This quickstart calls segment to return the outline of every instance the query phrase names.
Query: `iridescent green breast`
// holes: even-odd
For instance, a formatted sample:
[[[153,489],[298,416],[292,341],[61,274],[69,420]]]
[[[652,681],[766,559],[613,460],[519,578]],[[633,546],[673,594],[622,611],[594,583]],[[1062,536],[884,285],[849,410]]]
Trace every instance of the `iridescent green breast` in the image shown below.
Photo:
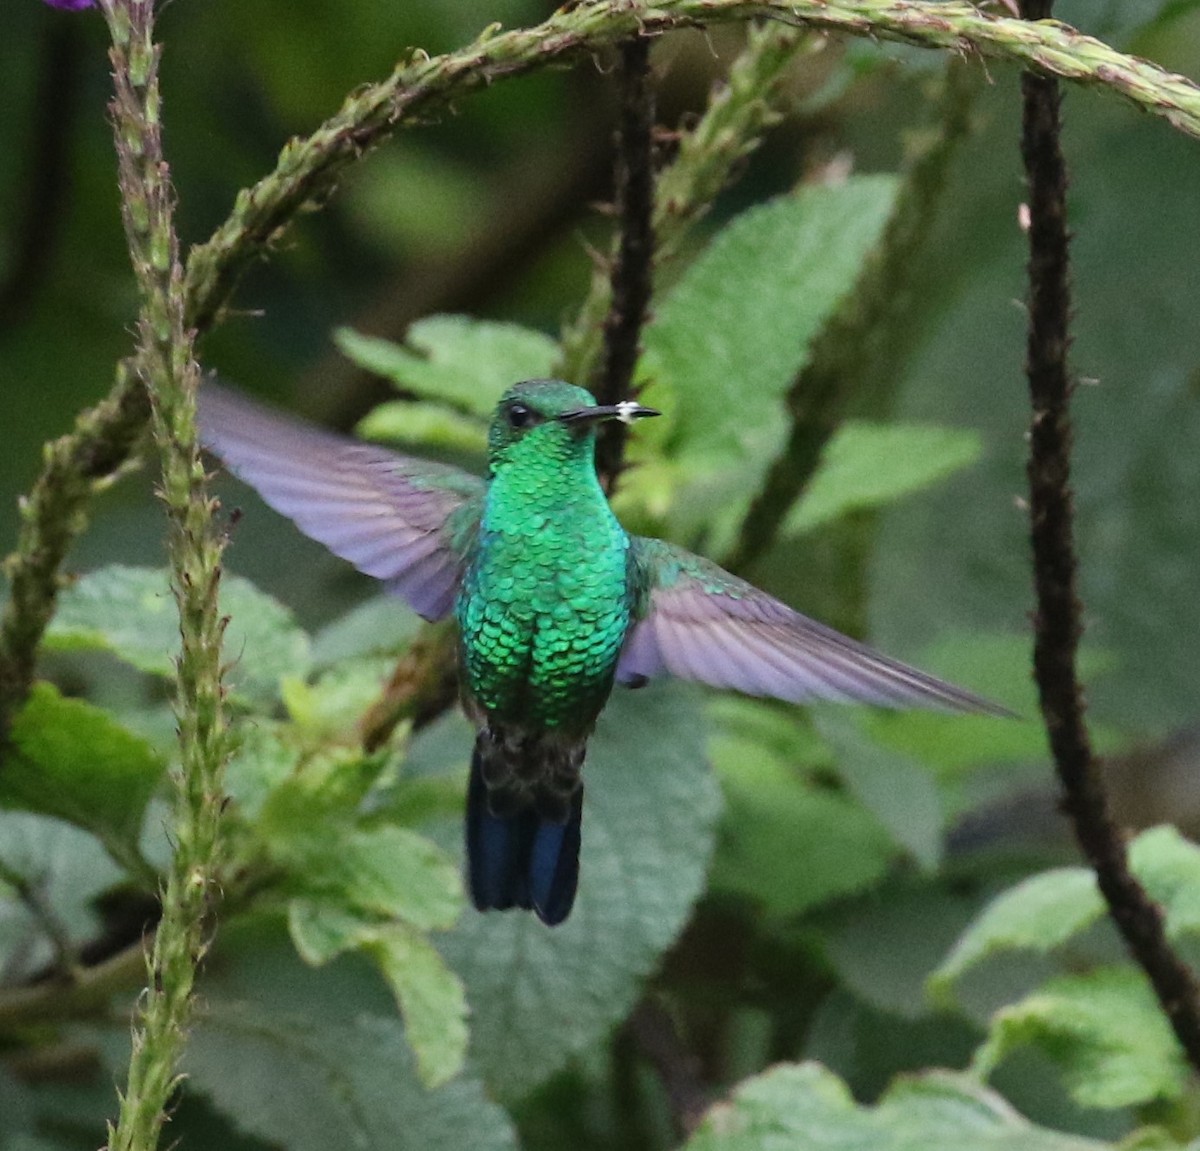
[[[629,538],[612,514],[587,459],[585,472],[573,460],[549,459],[533,467],[510,468],[493,479],[486,498],[479,533],[457,605],[463,674],[469,695],[492,718],[542,729],[560,728],[569,732],[589,730],[611,691],[614,671],[630,620]]]

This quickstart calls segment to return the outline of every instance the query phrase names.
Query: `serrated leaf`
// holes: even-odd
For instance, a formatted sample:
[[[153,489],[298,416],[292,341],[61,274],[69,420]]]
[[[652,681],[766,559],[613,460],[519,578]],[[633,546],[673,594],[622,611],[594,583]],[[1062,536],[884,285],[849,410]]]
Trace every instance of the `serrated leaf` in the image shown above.
[[[686,534],[705,529],[713,534],[712,546],[719,552],[787,432],[783,401],[786,389],[807,357],[810,341],[854,284],[866,256],[879,239],[893,203],[897,182],[888,176],[862,176],[836,187],[806,186],[795,193],[742,213],[716,237],[660,304],[644,336],[645,401],[665,410],[671,424],[667,454],[678,466],[678,483],[689,498],[676,498],[672,526]],[[638,484],[637,468],[628,482]]]
[[[380,696],[395,666],[395,658],[382,656],[343,659],[325,671],[311,683],[288,677],[283,682],[281,695],[290,718],[306,738],[322,737],[331,740],[352,735],[362,715]]]
[[[114,565],[87,575],[61,594],[57,612],[46,633],[46,647],[55,650],[105,650],[146,673],[165,676],[174,674],[174,659],[180,647],[178,617],[165,570]],[[227,678],[232,691],[258,703],[276,700],[280,681],[284,675],[303,676],[311,663],[310,646],[306,633],[298,627],[290,611],[241,577],[226,575],[221,582],[220,608],[230,619],[222,647],[229,667]]]
[[[395,995],[405,1022],[407,1036],[417,1056],[420,1079],[429,1087],[438,1086],[450,1080],[461,1071],[465,1059],[468,1039],[466,998],[462,982],[448,967],[440,954],[427,937],[401,924],[391,924],[378,930],[364,945],[364,950],[373,958]]]
[[[371,958],[391,988],[406,1024],[406,1033],[417,1057],[419,1075],[426,1086],[439,1086],[460,1073],[466,1054],[467,1040],[465,991],[459,979],[452,973],[428,938],[404,924],[365,918],[339,905],[297,898],[288,905],[289,932],[304,961],[319,966],[345,951],[358,950]]]
[[[516,1138],[505,1112],[487,1099],[479,1081],[463,1077],[431,1091],[419,1083],[411,1050],[399,1021],[363,1015],[342,1025],[269,1015],[244,1004],[217,1004],[193,1030],[184,1062],[189,1084],[206,1094],[243,1131],[289,1151],[320,1151],[348,1147],[371,1151],[516,1151]]]
[[[1142,972],[1123,966],[1056,978],[1020,1002],[995,1014],[988,1039],[975,1056],[975,1071],[987,1077],[1004,1058],[1017,1048],[1032,1045],[1059,1066],[1070,1093],[1081,1106],[1110,1109],[1142,1104],[1157,1099],[1176,1100],[1183,1093],[1189,1077],[1187,1064],[1168,1022]]]
[[[1002,1097],[962,1076],[937,1071],[898,1081],[875,1106],[858,1106],[845,1084],[818,1063],[783,1064],[743,1083],[728,1101],[713,1108],[685,1147],[687,1151],[763,1151],[790,1148],[827,1148],[839,1151],[1017,1151],[1100,1151],[1106,1144],[1037,1127],[1014,1111]]]
[[[429,448],[447,451],[482,455],[486,450],[488,428],[481,418],[461,414],[438,403],[398,400],[376,406],[356,427],[356,434],[366,439],[389,442],[420,450]]]
[[[569,919],[551,930],[527,912],[466,914],[456,929],[437,943],[466,984],[472,1013],[472,1047],[487,1085],[502,1099],[517,1099],[563,1066],[570,1055],[593,1046],[629,1011],[646,979],[682,927],[703,885],[720,800],[705,761],[705,725],[700,693],[686,685],[662,683],[634,692],[618,692],[601,718],[587,755],[579,896]],[[465,763],[470,738],[463,724],[461,763]],[[462,830],[456,825],[451,834],[460,843]]]
[[[678,411],[672,413],[672,443],[692,453],[711,450],[740,452],[758,430],[768,429],[780,413],[768,400],[780,397],[807,354],[808,343],[857,278],[863,259],[879,238],[893,202],[897,181],[889,176],[854,177],[838,187],[810,186],[742,213],[719,233],[659,306],[645,334],[646,350],[677,399]]]
[[[326,745],[317,750],[307,749],[299,742],[294,770],[272,786],[260,804],[256,822],[258,833],[279,861],[302,866],[310,853],[314,860],[336,852],[337,846],[355,825],[361,802],[379,777],[382,764],[378,755],[368,755],[352,745]],[[292,724],[275,728],[285,748],[293,743],[298,731]],[[281,762],[268,755],[266,763],[251,765],[267,772],[278,770]]]
[[[12,725],[11,737],[13,752],[6,757],[0,776],[0,807],[17,808],[60,818],[96,833],[105,843],[118,852],[136,843],[145,808],[166,766],[150,744],[122,727],[110,714],[84,701],[65,698],[49,683],[38,683]]]
[[[992,900],[976,920],[959,939],[946,959],[929,979],[930,992],[944,1001],[954,982],[967,970],[989,956],[1005,950],[1024,949],[1042,953],[1049,952],[1098,921],[1105,910],[1092,870],[1080,867],[1063,867],[1034,875]]]
[[[962,936],[948,956],[930,978],[929,989],[938,999],[946,1000],[955,981],[970,968],[990,956],[1003,951],[1020,949],[1040,953],[1050,952],[1097,922],[1106,911],[1092,871],[1083,867],[1063,867],[1036,874],[993,899]],[[1164,826],[1142,832],[1129,847],[1130,866],[1151,897],[1163,907],[1169,934],[1175,937],[1198,929],[1200,922],[1200,848],[1183,838],[1174,827]]]
[[[365,935],[379,923],[377,918],[366,919],[363,915],[339,903],[302,897],[289,900],[287,911],[288,932],[298,953],[305,962],[313,966],[321,966],[341,954],[357,949]]]
[[[802,497],[783,522],[782,535],[795,536],[831,522],[849,512],[879,507],[929,486],[977,460],[982,450],[982,440],[975,430],[910,424],[874,424],[850,421],[837,429],[823,452],[820,464]]]
[[[292,865],[293,881],[307,893],[335,899],[360,912],[395,918],[423,930],[446,929],[455,922],[464,904],[458,866],[434,842],[409,829],[387,825],[367,828],[329,827],[326,835],[315,824],[290,837],[276,825],[269,832],[274,850]]]
[[[422,1086],[404,1024],[395,1016],[394,997],[374,967],[358,959],[317,968],[302,964],[276,915],[250,914],[226,922],[206,976],[204,998],[185,1058],[186,1090],[200,1089],[243,1130],[289,1151],[355,1147],[369,1151],[515,1149],[515,1139],[506,1113],[490,1101],[472,1072],[432,1091]],[[119,1028],[104,1047],[110,1067],[122,1074],[128,1058],[128,1028]]]
[[[504,391],[516,381],[549,376],[558,346],[545,334],[513,324],[476,320],[465,316],[440,315],[426,318],[409,327],[406,347],[344,329],[335,332],[335,341],[346,356],[360,366],[383,377],[424,399],[435,400],[487,419]]]
[[[240,725],[236,730],[236,743],[225,773],[225,791],[244,816],[251,819],[256,818],[268,796],[296,772],[300,758],[300,751],[289,738],[290,730],[283,724],[261,721]]]

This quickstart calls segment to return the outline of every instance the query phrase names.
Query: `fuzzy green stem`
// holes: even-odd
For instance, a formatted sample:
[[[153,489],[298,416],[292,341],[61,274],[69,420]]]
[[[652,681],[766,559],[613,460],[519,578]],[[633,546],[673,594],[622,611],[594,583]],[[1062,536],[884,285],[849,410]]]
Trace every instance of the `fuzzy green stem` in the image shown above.
[[[179,613],[182,648],[177,661],[176,704],[181,758],[172,828],[175,850],[162,900],[162,915],[149,958],[149,982],[134,1029],[128,1082],[116,1125],[109,1131],[109,1151],[150,1151],[157,1146],[189,1025],[196,970],[207,948],[211,904],[218,888],[219,836],[225,744],[222,716],[221,642],[224,625],[217,603],[222,542],[213,522],[215,503],[209,496],[195,428],[196,394],[201,376],[193,352],[193,334],[186,325],[183,274],[173,222],[173,196],[161,141],[161,103],[158,81],[159,51],[153,40],[154,0],[100,0],[110,30],[115,96],[111,106],[127,241],[142,300],[136,365],[150,399],[151,426],[162,462],[162,497],[168,509],[171,582]]]
[[[144,388],[129,364],[123,362],[118,368],[116,384],[111,395],[100,404],[79,416],[71,433],[45,445],[43,470],[30,493],[20,503],[21,528],[16,549],[4,562],[3,569],[9,585],[9,597],[0,616],[0,745],[15,713],[27,699],[34,672],[37,647],[52,616],[62,579],[58,571],[69,547],[86,525],[86,511],[91,495],[109,479],[129,457],[145,429],[149,408]]]

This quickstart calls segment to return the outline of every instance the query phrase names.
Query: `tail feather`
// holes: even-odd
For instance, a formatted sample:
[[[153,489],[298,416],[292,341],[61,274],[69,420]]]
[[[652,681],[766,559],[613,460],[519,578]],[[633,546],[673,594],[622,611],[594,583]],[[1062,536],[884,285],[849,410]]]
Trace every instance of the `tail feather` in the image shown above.
[[[544,923],[553,926],[565,920],[573,906],[578,880],[582,808],[582,784],[574,792],[564,821],[545,817],[531,804],[500,815],[493,811],[477,745],[472,761],[467,805],[466,836],[469,888],[474,905],[479,910],[519,908],[533,910]]]

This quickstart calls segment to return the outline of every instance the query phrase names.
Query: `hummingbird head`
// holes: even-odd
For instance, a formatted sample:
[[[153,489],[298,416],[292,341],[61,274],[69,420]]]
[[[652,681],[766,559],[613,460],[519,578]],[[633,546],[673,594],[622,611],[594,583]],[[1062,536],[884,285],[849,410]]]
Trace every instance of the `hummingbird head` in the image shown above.
[[[630,400],[611,405],[598,405],[591,393],[584,389],[558,380],[530,380],[521,382],[508,389],[499,402],[489,430],[489,464],[491,472],[516,458],[593,458],[596,428],[599,423],[614,419],[629,424],[640,418],[658,416],[659,412]]]

